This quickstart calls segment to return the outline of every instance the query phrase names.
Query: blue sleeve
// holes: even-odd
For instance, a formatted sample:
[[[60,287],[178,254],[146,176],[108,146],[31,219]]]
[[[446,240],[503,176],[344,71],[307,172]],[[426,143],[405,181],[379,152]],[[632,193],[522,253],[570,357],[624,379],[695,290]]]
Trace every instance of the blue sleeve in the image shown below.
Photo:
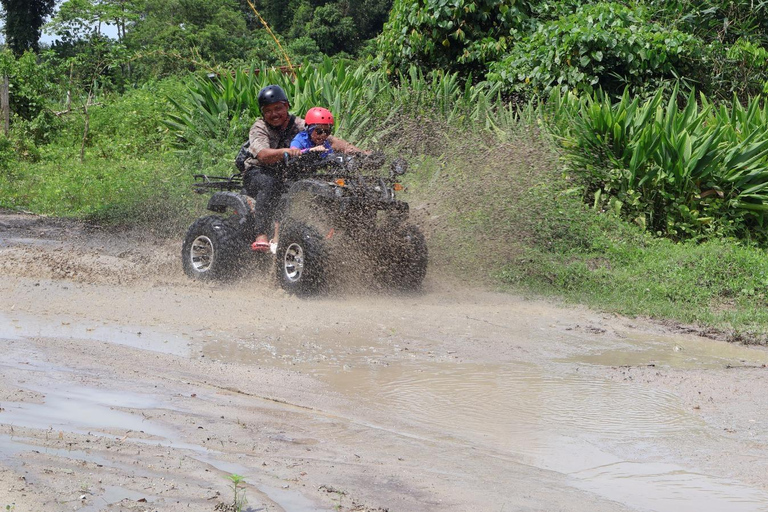
[[[303,149],[307,149],[311,147],[308,143],[308,138],[306,132],[301,132],[295,136],[291,142],[290,147],[293,148]]]

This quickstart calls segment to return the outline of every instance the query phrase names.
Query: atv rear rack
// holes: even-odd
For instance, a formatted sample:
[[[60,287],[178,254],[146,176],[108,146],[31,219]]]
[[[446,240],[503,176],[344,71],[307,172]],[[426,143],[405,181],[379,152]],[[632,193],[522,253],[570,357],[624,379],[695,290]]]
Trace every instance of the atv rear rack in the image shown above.
[[[240,191],[243,187],[243,175],[238,173],[227,177],[221,176],[210,176],[203,174],[197,174],[193,176],[195,180],[201,180],[193,183],[193,191],[199,194],[207,193],[212,190],[229,191]]]

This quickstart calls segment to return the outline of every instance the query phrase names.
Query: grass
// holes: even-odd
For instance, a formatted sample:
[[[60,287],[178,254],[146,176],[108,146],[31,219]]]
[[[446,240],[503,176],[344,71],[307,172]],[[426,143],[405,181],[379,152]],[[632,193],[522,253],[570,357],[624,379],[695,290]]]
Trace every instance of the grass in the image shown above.
[[[603,310],[630,316],[642,316],[713,328],[733,337],[749,337],[754,342],[764,343],[768,318],[768,263],[763,249],[742,246],[731,240],[716,240],[703,243],[675,243],[661,239],[648,239],[644,245],[633,245],[617,239],[604,251],[545,254],[538,252],[520,265],[508,265],[497,275],[500,281],[516,289],[543,295],[557,295],[572,303],[580,303]]]
[[[0,207],[17,210],[23,210],[51,216],[77,217],[108,224],[139,224],[152,225],[162,232],[170,233],[176,229],[180,218],[189,210],[191,176],[179,169],[178,164],[171,156],[157,153],[139,157],[125,158],[118,161],[99,158],[86,158],[86,162],[80,163],[78,157],[68,150],[51,151],[39,162],[17,168],[13,175],[0,171]]]

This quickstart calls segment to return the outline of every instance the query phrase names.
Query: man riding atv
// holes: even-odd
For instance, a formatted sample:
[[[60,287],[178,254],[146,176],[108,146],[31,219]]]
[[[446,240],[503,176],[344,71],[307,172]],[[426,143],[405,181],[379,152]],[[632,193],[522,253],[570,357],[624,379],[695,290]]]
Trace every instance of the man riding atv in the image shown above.
[[[243,185],[248,195],[254,199],[257,216],[255,224],[255,232],[256,238],[251,247],[255,251],[268,252],[270,248],[269,231],[279,197],[285,190],[286,184],[281,165],[286,154],[295,157],[301,155],[301,149],[290,147],[293,139],[307,128],[312,132],[321,124],[321,131],[330,131],[333,125],[333,116],[328,110],[316,107],[307,112],[307,119],[299,118],[289,113],[290,103],[284,90],[279,85],[268,85],[259,92],[258,101],[262,117],[254,123],[249,132],[248,156],[245,160],[245,169],[243,177]],[[334,150],[345,152],[360,151],[359,149],[337,137],[328,137]]]
[[[330,134],[334,116],[325,109],[314,107],[303,120],[289,114],[287,97],[280,87],[272,85],[260,90],[259,101],[263,116],[253,126],[235,161],[238,172],[227,177],[196,174],[195,192],[212,192],[207,207],[212,213],[196,219],[186,232],[181,253],[184,272],[192,279],[204,281],[228,280],[252,269],[274,269],[276,281],[289,293],[301,296],[316,294],[350,277],[361,275],[383,289],[418,290],[426,274],[428,259],[426,240],[420,229],[410,221],[408,203],[396,197],[403,188],[399,180],[409,167],[403,158],[391,159],[387,175],[384,170],[388,157],[383,153],[362,152],[352,145]],[[288,145],[297,134],[305,134],[306,144],[324,151],[306,151]],[[273,241],[267,239],[273,226]],[[328,144],[334,153],[325,154]]]

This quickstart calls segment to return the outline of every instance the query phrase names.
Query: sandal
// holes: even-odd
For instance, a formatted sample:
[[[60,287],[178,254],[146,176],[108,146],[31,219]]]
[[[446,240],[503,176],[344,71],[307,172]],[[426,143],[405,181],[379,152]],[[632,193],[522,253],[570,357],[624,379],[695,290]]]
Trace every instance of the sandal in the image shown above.
[[[270,243],[265,236],[263,240],[259,236],[251,245],[251,250],[259,252],[270,252]]]

